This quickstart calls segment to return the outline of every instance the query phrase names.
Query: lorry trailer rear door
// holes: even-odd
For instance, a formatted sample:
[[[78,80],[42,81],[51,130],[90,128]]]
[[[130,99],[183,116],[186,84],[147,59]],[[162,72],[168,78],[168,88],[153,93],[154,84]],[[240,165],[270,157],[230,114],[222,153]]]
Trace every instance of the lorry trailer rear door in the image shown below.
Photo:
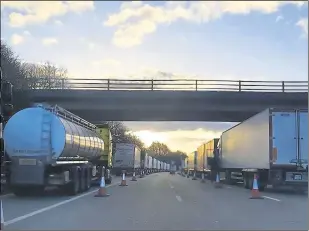
[[[300,163],[304,164],[306,167],[308,164],[308,112],[305,112],[301,111],[298,113],[299,123],[299,155]]]
[[[277,150],[277,156],[274,161],[274,164],[281,164],[285,165],[289,164],[296,163],[298,158],[297,141],[297,121],[296,112],[289,112],[285,111],[279,112],[272,112],[272,130],[273,144],[273,148]]]

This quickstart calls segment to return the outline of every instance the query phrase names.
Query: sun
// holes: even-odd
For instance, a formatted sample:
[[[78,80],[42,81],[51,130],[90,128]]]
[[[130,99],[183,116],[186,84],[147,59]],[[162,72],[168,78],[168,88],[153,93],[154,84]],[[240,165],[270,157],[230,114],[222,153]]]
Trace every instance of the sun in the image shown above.
[[[135,135],[139,137],[144,144],[148,147],[149,146],[155,141],[162,142],[166,141],[164,134],[160,133],[152,132],[148,130],[144,130],[140,131],[134,132]]]

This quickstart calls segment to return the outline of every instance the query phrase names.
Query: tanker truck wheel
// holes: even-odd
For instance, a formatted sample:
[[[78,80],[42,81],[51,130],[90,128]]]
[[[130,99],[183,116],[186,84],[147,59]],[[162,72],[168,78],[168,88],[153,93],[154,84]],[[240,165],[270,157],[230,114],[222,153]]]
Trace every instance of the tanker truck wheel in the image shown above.
[[[87,191],[88,187],[87,189],[87,168],[88,167],[84,166],[81,168],[80,175],[80,192],[82,192]]]
[[[86,180],[86,190],[89,190],[91,188],[92,180],[92,168],[88,166],[87,170],[85,171],[87,171]]]
[[[72,178],[71,182],[66,185],[65,186],[64,188],[67,194],[72,195],[72,196],[78,194],[80,190],[80,186],[81,176],[80,172],[78,168],[74,166],[73,168],[72,166],[70,173],[72,174]]]

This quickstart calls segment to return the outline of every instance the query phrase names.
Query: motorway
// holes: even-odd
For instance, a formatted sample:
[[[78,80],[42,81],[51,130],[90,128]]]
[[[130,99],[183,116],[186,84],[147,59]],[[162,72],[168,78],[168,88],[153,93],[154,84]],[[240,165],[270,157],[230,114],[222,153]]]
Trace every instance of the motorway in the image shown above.
[[[308,230],[308,196],[304,194],[295,194],[268,192],[263,192],[263,200],[250,200],[250,191],[240,187],[224,185],[220,188],[216,188],[209,182],[204,183],[180,176],[167,173],[155,173],[133,182],[127,179],[128,187],[119,187],[120,178],[114,178],[113,184],[106,188],[111,197],[103,198],[93,197],[98,189],[92,188],[89,192],[73,197],[60,196],[52,192],[43,197],[23,198],[18,198],[10,194],[0,197],[3,202],[5,230],[74,230],[173,230],[260,230],[264,229],[281,230]]]

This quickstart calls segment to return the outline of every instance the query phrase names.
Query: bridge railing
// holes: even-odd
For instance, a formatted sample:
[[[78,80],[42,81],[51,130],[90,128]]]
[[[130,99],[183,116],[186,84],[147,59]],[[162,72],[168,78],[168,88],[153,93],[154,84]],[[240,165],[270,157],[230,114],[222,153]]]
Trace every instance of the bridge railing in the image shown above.
[[[308,92],[308,81],[246,81],[224,80],[198,80],[184,79],[162,80],[152,79],[154,80],[140,79],[129,80],[121,79],[70,79],[57,79],[48,81],[51,83],[46,85],[46,80],[44,81],[45,85],[41,88],[48,89],[69,89],[92,90],[150,90],[157,91],[161,90],[184,91],[234,91],[243,92],[247,91],[266,92]],[[37,86],[40,86],[39,82]],[[41,87],[37,87],[39,90]]]

